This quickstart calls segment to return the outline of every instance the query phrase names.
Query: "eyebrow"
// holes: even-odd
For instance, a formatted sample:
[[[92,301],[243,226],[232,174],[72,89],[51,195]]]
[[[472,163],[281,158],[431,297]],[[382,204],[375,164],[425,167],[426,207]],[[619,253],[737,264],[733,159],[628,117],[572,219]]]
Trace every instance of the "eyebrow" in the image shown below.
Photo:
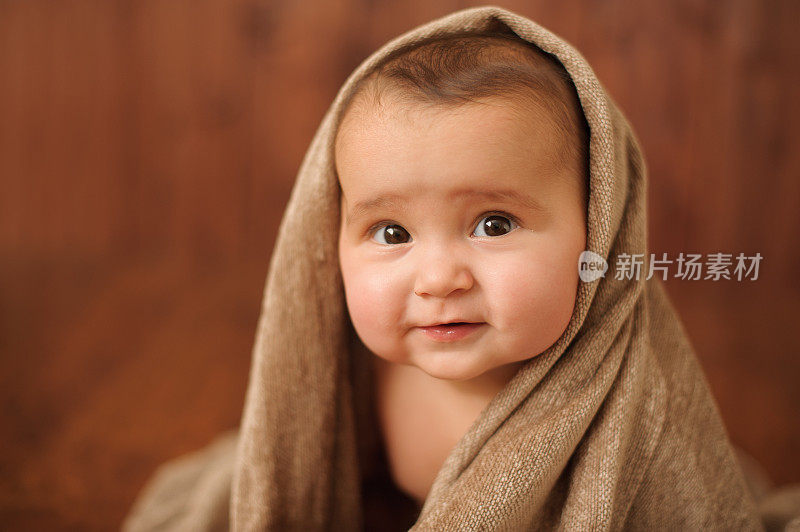
[[[533,211],[543,212],[544,208],[541,203],[528,195],[512,189],[480,189],[468,188],[457,190],[447,196],[452,199],[458,197],[468,199],[482,199],[508,203],[515,203]],[[347,223],[374,209],[381,208],[388,208],[402,204],[407,204],[410,200],[401,195],[390,193],[356,203],[347,215]]]

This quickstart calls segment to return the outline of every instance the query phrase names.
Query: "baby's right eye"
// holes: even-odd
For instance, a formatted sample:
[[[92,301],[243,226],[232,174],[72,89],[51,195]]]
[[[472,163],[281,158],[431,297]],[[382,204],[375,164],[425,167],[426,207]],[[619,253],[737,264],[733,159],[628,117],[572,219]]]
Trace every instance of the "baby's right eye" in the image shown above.
[[[399,225],[393,224],[391,225],[383,225],[375,229],[373,233],[373,239],[379,243],[391,245],[396,244],[402,244],[411,241],[409,233]]]

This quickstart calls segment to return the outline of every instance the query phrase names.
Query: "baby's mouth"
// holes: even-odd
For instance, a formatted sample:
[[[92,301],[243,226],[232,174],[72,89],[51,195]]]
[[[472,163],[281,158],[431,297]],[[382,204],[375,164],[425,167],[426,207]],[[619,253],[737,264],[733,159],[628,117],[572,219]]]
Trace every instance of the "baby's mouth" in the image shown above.
[[[427,326],[421,326],[421,328],[429,329],[438,328],[455,328],[464,326],[475,325],[480,324],[476,322],[449,322],[447,323],[440,323]]]
[[[483,322],[454,321],[452,322],[448,322],[434,323],[429,325],[425,327],[448,326],[469,325],[473,325],[478,324]]]
[[[431,339],[438,342],[453,342],[465,338],[481,327],[485,323],[465,322],[450,322],[428,326],[418,327],[422,332]]]

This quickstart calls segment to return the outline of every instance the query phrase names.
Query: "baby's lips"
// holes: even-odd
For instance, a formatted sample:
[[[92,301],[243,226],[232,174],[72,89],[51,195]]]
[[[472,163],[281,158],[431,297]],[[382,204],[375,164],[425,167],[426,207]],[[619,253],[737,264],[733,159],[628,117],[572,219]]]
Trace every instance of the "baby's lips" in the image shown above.
[[[460,323],[440,324],[422,327],[418,327],[422,333],[431,339],[438,342],[452,342],[460,340],[469,336],[483,325],[483,323],[467,322]]]
[[[475,320],[461,319],[455,318],[453,319],[437,321],[435,320],[426,322],[426,324],[418,325],[418,327],[425,328],[425,327],[446,326],[451,326],[469,324],[479,324],[484,322],[480,320]]]

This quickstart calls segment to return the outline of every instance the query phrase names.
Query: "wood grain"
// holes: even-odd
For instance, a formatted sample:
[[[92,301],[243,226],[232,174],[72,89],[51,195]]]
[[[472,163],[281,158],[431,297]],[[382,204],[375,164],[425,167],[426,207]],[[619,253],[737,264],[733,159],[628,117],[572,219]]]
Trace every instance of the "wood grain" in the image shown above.
[[[265,275],[276,231],[298,167],[323,114],[348,74],[374,49],[413,26],[478,2],[257,1],[1,0],[0,5],[0,299],[0,425],[5,428],[0,466],[0,521],[5,529],[104,530],[117,527],[139,489],[160,462],[208,443],[220,431],[238,426]],[[800,46],[795,27],[800,5],[789,0],[626,2],[622,0],[559,2],[495,1],[542,24],[579,47],[634,126],[646,154],[650,176],[650,246],[653,253],[761,253],[764,258],[757,282],[671,280],[667,286],[700,358],[733,440],[760,461],[776,483],[800,482],[800,386],[800,341],[797,336],[800,250],[800,156],[797,131]]]

